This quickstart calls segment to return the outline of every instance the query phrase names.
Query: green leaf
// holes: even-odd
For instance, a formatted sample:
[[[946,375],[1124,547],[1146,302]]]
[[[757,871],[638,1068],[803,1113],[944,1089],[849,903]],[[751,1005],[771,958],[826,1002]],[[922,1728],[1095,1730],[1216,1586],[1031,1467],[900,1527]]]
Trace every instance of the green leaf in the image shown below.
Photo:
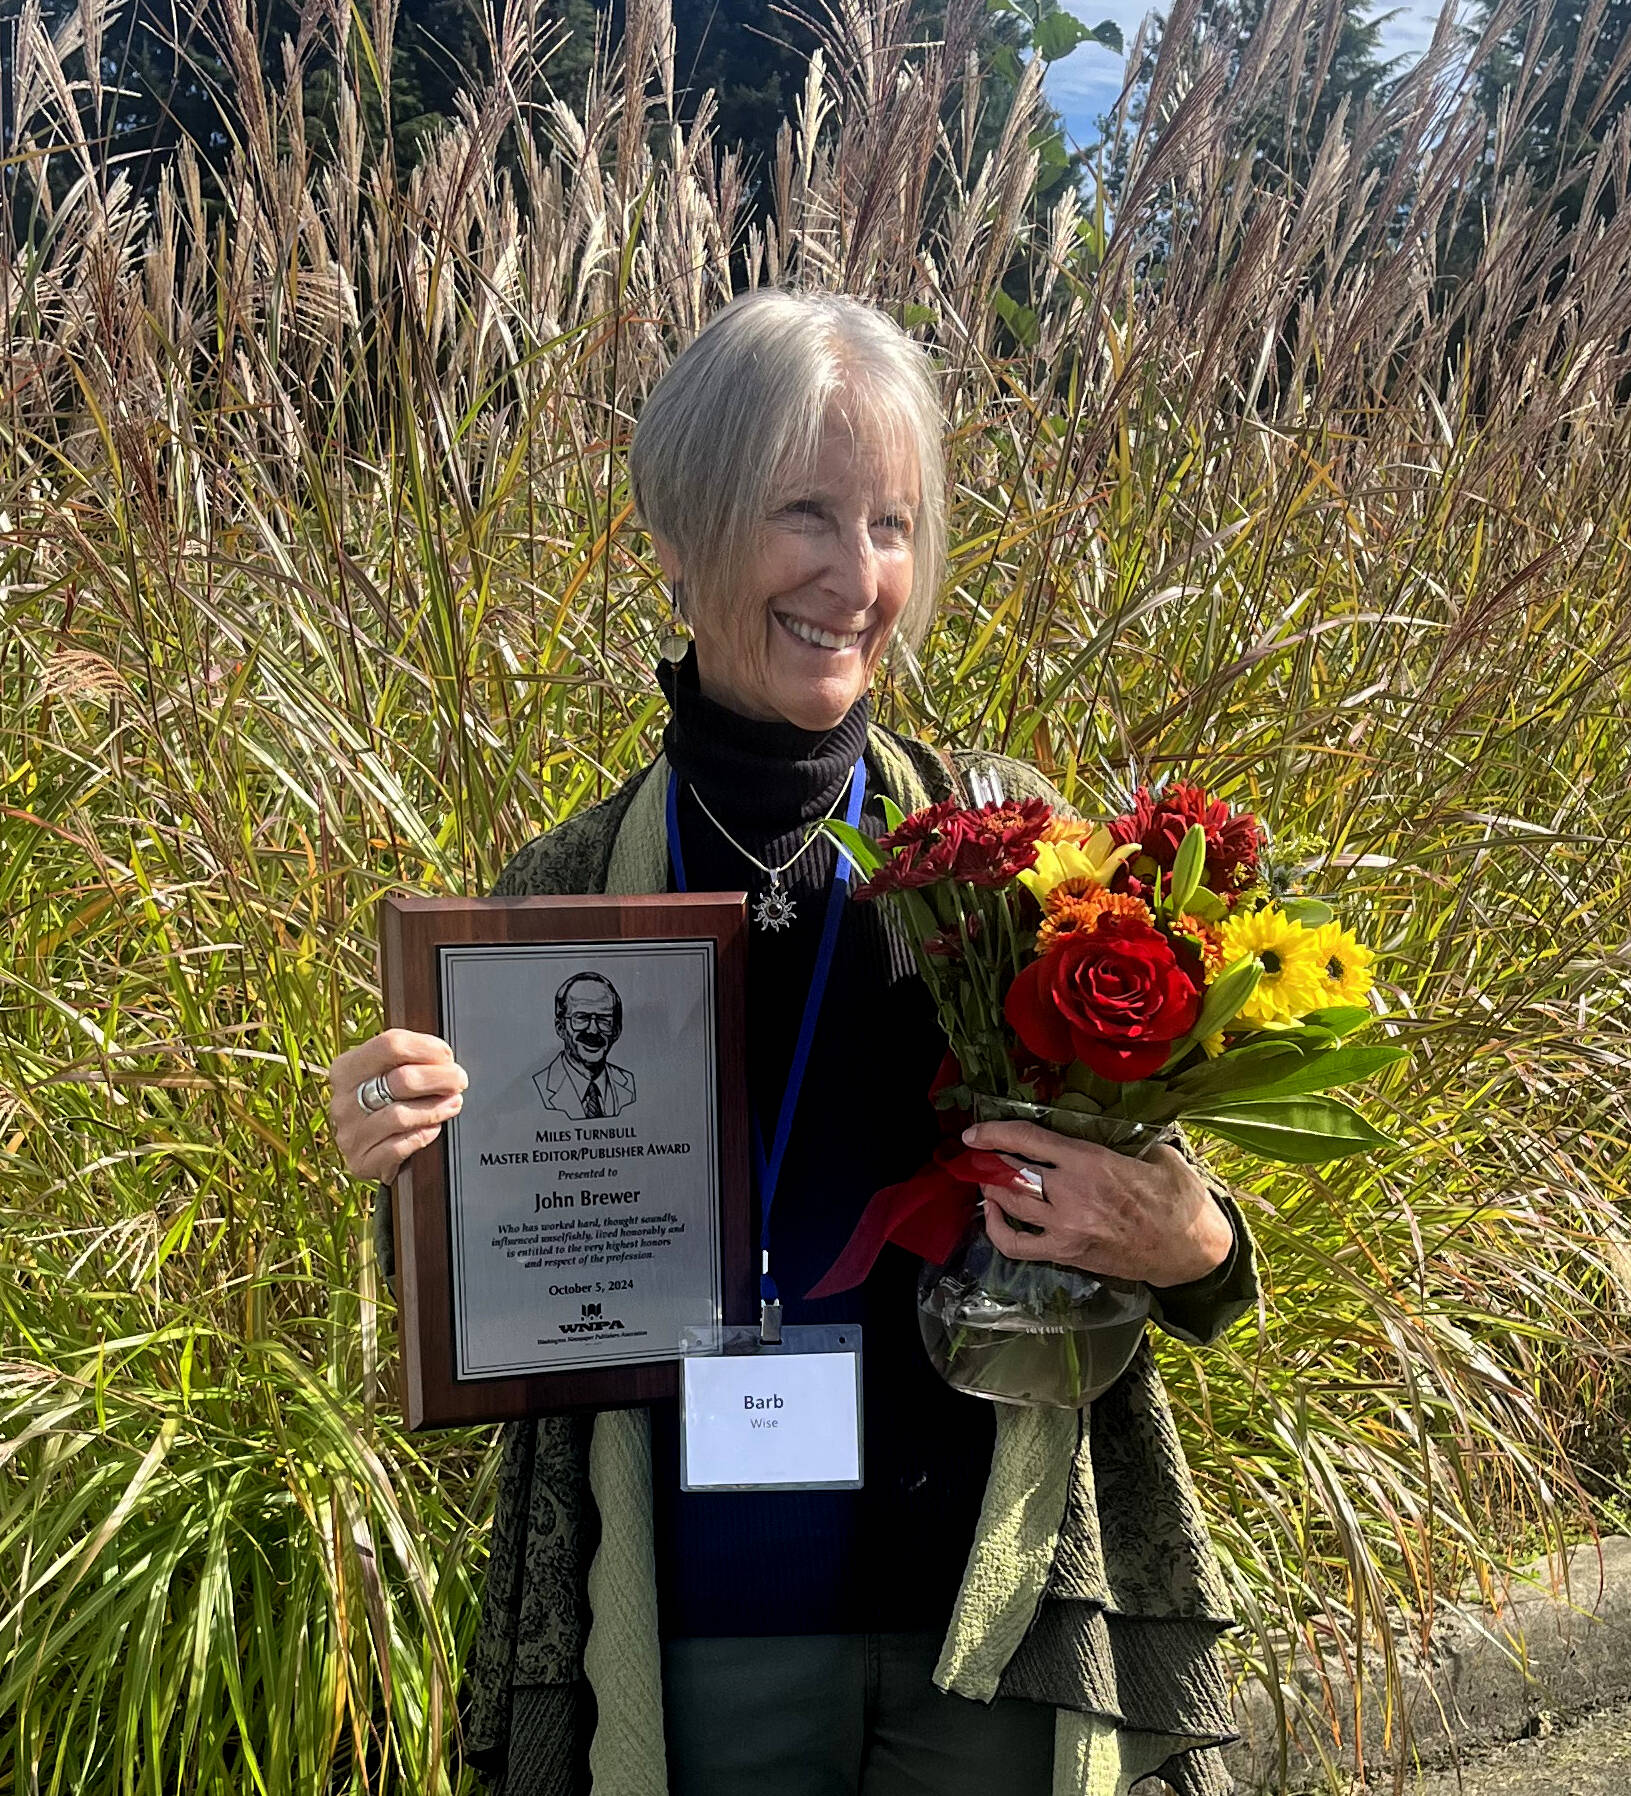
[[[849,855],[863,875],[869,876],[883,864],[886,857],[872,840],[857,828],[839,820],[828,819],[821,826]]]
[[[897,803],[886,793],[879,794],[887,829],[891,831],[897,829],[904,820],[905,814]]]
[[[1335,913],[1332,907],[1320,900],[1304,897],[1294,897],[1284,901],[1281,907],[1283,913],[1288,919],[1312,930],[1334,920]]]
[[[1192,895],[1186,908],[1196,917],[1206,922],[1221,922],[1228,914],[1228,908],[1220,897],[1203,886],[1198,888]]]
[[[1196,823],[1186,831],[1175,859],[1167,904],[1168,913],[1175,915],[1185,913],[1200,886],[1205,864],[1206,837],[1204,828]]]
[[[1308,1013],[1303,1019],[1304,1024],[1331,1031],[1335,1036],[1342,1037],[1375,1020],[1375,1013],[1365,1006],[1336,1006]]]
[[[1031,47],[1044,62],[1050,64],[1067,55],[1090,36],[1089,28],[1081,21],[1063,10],[1057,10],[1044,15],[1033,28],[1031,35]]]
[[[1188,1071],[1171,1083],[1172,1095],[1185,1101],[1210,1097],[1252,1086],[1265,1086],[1291,1072],[1305,1058],[1294,1045],[1266,1042],[1231,1050]]]
[[[1035,340],[1037,332],[1037,316],[1034,310],[1019,303],[998,287],[993,291],[992,300],[993,308],[1016,339],[1023,344],[1028,344]]]
[[[1197,1020],[1191,1032],[1195,1040],[1201,1040],[1228,1025],[1253,995],[1263,975],[1262,962],[1249,954],[1230,967],[1208,988]]]
[[[1208,1131],[1260,1157],[1285,1164],[1312,1165],[1397,1144],[1376,1129],[1352,1107],[1330,1096],[1295,1096],[1235,1104],[1185,1115],[1188,1126]]]
[[[1110,19],[1105,19],[1092,29],[1089,34],[1091,38],[1118,55],[1124,54],[1124,40],[1122,31],[1118,24]]]
[[[1094,35],[1091,28],[1071,14],[1061,9],[1052,11],[1043,16],[1033,31],[1032,47],[1045,63],[1057,61]]]
[[[1237,1046],[1254,1045],[1260,1042],[1288,1043],[1307,1051],[1323,1051],[1341,1045],[1334,1031],[1304,1019],[1301,1023],[1273,1026],[1265,1025],[1244,1036]]]
[[[1161,1080],[1152,1078],[1123,1086],[1119,1107],[1121,1114],[1133,1121],[1147,1121],[1164,1120],[1170,1111],[1170,1100],[1167,1086]]]
[[[1031,147],[1038,156],[1039,171],[1047,173],[1068,168],[1070,161],[1070,153],[1057,129],[1039,131],[1033,137]]]
[[[902,326],[908,330],[923,327],[937,327],[940,322],[939,315],[931,308],[920,303],[910,302],[904,306],[902,313]]]
[[[1196,1022],[1185,1036],[1176,1041],[1161,1071],[1177,1066],[1197,1043],[1226,1025],[1249,999],[1263,976],[1262,963],[1254,956],[1247,956],[1228,968],[1208,989]]]
[[[1351,1048],[1336,1048],[1315,1054],[1300,1067],[1273,1081],[1258,1094],[1265,1098],[1323,1091],[1366,1078],[1385,1067],[1410,1056],[1404,1047],[1362,1046]]]

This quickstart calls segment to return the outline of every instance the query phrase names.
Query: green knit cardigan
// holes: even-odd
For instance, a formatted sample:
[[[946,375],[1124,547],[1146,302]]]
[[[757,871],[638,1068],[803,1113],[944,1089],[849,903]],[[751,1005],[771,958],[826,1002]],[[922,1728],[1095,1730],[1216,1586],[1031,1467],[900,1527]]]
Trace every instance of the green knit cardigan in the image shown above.
[[[1113,1389],[1082,1411],[996,1406],[996,1442],[984,1502],[934,1680],[944,1689],[978,1701],[1015,1696],[1055,1706],[1054,1796],[1115,1796],[1158,1774],[1182,1796],[1225,1796],[1232,1786],[1218,1749],[1235,1735],[1217,1642],[1234,1621],[1148,1338]],[[466,1752],[502,1796],[667,1796],[652,1520],[649,1413],[642,1409],[543,1418],[506,1425],[482,1610],[460,1697]],[[660,757],[611,796],[523,847],[498,879],[497,894],[635,893],[666,890],[665,765]],[[995,774],[1006,795],[1061,799],[1035,771],[1009,758],[976,753],[948,756],[874,725],[867,748],[869,780],[909,812],[961,790],[963,772]],[[1204,1281],[1162,1292],[1152,1318],[1172,1336],[1198,1346],[1213,1340],[1257,1302],[1252,1237],[1230,1192],[1196,1161],[1231,1221],[1236,1243],[1226,1263]],[[395,1275],[388,1204],[376,1207],[376,1242],[386,1276]]]

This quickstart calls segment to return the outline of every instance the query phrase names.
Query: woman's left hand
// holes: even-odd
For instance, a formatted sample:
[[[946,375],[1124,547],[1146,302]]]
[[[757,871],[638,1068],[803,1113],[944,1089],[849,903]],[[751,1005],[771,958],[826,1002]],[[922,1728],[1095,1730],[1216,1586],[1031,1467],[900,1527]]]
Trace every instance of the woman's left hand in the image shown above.
[[[966,1145],[1012,1157],[1014,1182],[981,1184],[987,1232],[998,1250],[1014,1260],[1043,1260],[1111,1277],[1139,1280],[1157,1288],[1180,1285],[1202,1278],[1226,1261],[1234,1240],[1230,1222],[1190,1162],[1167,1144],[1140,1160],[1024,1122],[996,1122],[972,1126],[962,1135]],[[1004,1214],[1043,1231],[1028,1234],[1009,1226]]]

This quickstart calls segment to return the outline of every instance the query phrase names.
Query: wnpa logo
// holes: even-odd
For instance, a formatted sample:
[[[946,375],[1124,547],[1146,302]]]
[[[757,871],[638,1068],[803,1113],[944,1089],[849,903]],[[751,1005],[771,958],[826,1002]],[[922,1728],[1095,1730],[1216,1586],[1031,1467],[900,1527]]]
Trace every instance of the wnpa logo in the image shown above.
[[[592,1334],[622,1330],[625,1324],[618,1318],[603,1318],[601,1302],[580,1304],[580,1320],[573,1322],[562,1322],[557,1325],[560,1333],[568,1335]]]

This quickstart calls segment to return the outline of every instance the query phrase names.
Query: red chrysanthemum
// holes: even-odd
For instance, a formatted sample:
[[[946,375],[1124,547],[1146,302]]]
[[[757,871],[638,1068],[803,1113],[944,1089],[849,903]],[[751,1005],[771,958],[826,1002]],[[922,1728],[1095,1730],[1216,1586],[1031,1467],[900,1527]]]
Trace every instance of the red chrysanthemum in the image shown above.
[[[1051,809],[1040,799],[1026,799],[1017,804],[991,804],[959,814],[952,827],[960,826],[953,878],[978,886],[1005,885],[1036,863],[1036,844],[1051,820]]]
[[[1212,891],[1226,898],[1253,884],[1257,877],[1260,834],[1255,814],[1233,812],[1226,802],[1209,798],[1203,788],[1177,781],[1154,800],[1145,787],[1138,790],[1133,811],[1109,823],[1110,838],[1117,844],[1139,843],[1141,851],[1122,867],[1114,881],[1115,888],[1143,897],[1166,883],[1185,835],[1193,825],[1200,824],[1206,831],[1206,855],[1203,882]]]
[[[859,900],[948,880],[979,886],[1006,885],[1036,862],[1036,843],[1052,819],[1050,808],[1040,799],[1026,799],[1016,804],[990,805],[971,810],[946,801],[911,815],[879,841],[892,855],[854,894]]]
[[[948,823],[963,813],[955,800],[949,799],[905,816],[897,827],[880,838],[880,848],[891,850],[928,844],[938,839],[946,830]]]

